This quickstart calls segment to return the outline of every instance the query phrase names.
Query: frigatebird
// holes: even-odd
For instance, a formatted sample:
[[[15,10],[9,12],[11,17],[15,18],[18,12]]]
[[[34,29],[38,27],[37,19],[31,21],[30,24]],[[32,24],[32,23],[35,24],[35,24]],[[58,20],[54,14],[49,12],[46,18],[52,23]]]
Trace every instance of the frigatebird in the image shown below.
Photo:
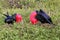
[[[17,13],[15,14],[9,15],[8,11],[7,14],[2,14],[6,16],[6,18],[4,20],[5,23],[9,24],[13,24],[15,22],[20,23],[22,20],[22,16],[21,15]]]
[[[53,24],[53,23],[50,16],[45,13],[41,8],[40,11],[36,10],[36,11],[31,12],[30,17],[30,21],[32,24],[36,24],[39,20],[42,24],[46,23]]]

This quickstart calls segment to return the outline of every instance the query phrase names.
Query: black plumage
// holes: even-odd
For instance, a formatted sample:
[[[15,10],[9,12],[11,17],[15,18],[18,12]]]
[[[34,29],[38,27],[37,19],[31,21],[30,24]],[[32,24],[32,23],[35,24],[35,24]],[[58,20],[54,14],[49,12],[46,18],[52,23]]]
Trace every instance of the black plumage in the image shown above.
[[[36,11],[37,14],[36,19],[40,21],[42,23],[46,23],[53,24],[53,23],[50,16],[47,15],[44,11],[40,9],[40,11]]]
[[[13,20],[16,21],[16,13],[12,15]]]
[[[7,16],[9,17],[5,18],[5,23],[12,24],[14,23],[12,22],[14,22],[12,17],[11,16]]]
[[[5,23],[12,24],[14,23],[14,18],[7,13],[8,14],[4,14],[6,17],[4,20]]]

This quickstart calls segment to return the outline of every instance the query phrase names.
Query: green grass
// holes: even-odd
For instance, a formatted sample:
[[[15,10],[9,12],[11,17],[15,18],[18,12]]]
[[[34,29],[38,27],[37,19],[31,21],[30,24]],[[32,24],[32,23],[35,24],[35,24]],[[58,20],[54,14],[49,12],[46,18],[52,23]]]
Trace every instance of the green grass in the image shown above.
[[[26,5],[23,3],[24,0],[22,2],[22,5],[25,5],[22,9],[17,8],[13,8],[5,7],[7,8],[1,6],[3,5],[7,5],[5,4],[1,4],[3,2],[0,2],[0,5],[1,5],[0,8],[0,40],[60,40],[60,0],[33,0],[29,1],[27,0],[27,3],[25,4],[30,3],[31,6],[27,7],[29,8],[24,8],[29,5]],[[40,23],[38,23],[35,25],[31,24],[29,18],[30,13],[35,10],[40,10],[38,9],[43,9],[52,19],[53,23],[57,25],[55,26],[47,24],[44,24],[44,25]],[[11,26],[13,27],[9,27],[9,25],[5,24],[4,21],[5,16],[2,15],[2,13],[6,13],[7,11],[11,14],[18,13],[22,15],[23,19],[23,21],[18,24],[17,23],[13,23],[15,24]]]

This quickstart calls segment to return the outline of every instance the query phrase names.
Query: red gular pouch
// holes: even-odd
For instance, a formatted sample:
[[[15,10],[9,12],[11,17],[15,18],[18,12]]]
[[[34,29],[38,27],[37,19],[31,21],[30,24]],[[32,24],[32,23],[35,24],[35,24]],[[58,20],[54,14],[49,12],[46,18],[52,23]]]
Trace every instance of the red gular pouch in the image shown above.
[[[20,14],[16,14],[15,19],[17,23],[20,23],[22,20],[22,16]]]
[[[38,20],[36,18],[37,14],[36,11],[32,11],[34,12],[31,12],[30,17],[30,22],[33,24],[37,24]]]

